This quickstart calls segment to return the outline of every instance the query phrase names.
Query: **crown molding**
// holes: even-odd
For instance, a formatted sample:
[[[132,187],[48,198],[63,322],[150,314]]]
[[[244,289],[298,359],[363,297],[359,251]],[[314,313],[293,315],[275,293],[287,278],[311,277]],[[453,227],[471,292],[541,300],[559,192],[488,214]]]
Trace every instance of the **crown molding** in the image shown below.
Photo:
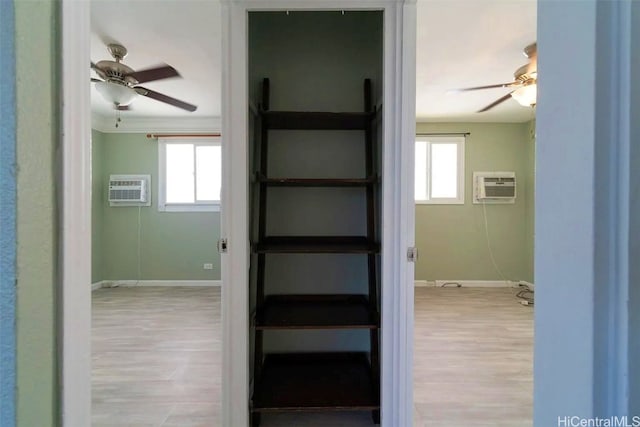
[[[92,128],[101,132],[108,133],[142,133],[175,132],[219,132],[221,128],[221,117],[124,117],[117,128],[115,126],[115,116],[106,116],[92,112]]]

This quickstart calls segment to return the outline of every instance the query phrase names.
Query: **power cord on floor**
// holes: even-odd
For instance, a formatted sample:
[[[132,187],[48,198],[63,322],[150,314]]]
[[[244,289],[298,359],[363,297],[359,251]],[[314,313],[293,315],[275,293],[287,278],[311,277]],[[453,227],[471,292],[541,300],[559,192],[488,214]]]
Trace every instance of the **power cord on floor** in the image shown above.
[[[528,285],[520,283],[519,286],[520,289],[516,295],[517,298],[521,299],[520,303],[523,305],[534,305],[534,292]]]
[[[444,282],[440,287],[444,288],[449,286],[453,286],[458,288],[463,287],[461,286],[463,285],[458,282]]]

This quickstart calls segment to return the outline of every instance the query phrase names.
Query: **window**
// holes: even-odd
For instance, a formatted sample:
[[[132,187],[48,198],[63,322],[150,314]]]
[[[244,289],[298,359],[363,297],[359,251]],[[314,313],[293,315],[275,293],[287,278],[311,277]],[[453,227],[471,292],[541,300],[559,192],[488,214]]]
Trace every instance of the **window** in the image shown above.
[[[420,204],[464,204],[464,137],[442,137],[417,137],[415,148],[415,203]]]
[[[159,143],[159,191],[158,210],[170,212],[199,211],[219,211],[220,207],[221,179],[221,147],[219,138],[160,138]]]

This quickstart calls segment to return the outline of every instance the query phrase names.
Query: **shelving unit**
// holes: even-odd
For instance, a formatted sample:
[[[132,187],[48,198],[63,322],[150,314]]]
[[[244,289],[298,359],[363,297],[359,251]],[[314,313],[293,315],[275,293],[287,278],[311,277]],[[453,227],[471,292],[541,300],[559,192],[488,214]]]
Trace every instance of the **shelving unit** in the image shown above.
[[[252,247],[255,259],[256,285],[254,328],[254,389],[251,402],[252,426],[260,425],[260,415],[267,412],[360,410],[371,411],[373,423],[379,423],[380,411],[380,378],[379,345],[380,323],[378,281],[380,243],[377,236],[379,215],[376,200],[379,183],[375,165],[374,122],[379,111],[373,107],[371,81],[364,80],[364,107],[362,112],[314,112],[270,111],[269,106],[270,87],[268,78],[262,81],[262,102],[259,114],[259,130],[257,134],[255,185],[257,193],[254,221],[257,225],[257,232]],[[352,187],[364,192],[365,211],[362,219],[366,226],[365,235],[268,235],[267,200],[272,187],[297,188],[335,188]],[[285,177],[271,177],[268,172],[269,158],[269,139],[271,130],[305,130],[312,131],[337,130],[362,131],[365,176],[344,178],[326,177],[315,178]],[[359,295],[352,292],[322,294],[291,293],[283,295],[271,293],[266,270],[272,254],[305,254],[311,256],[326,254],[366,257],[366,280]],[[326,331],[351,330],[368,332],[368,351],[268,353],[264,351],[264,332],[276,330],[322,330]]]
[[[265,298],[262,308],[261,317],[256,319],[256,329],[262,330],[275,329],[377,329],[379,324],[379,317],[377,311],[372,311],[365,296],[357,294],[323,295],[303,294],[301,295],[272,295]],[[330,318],[327,313],[331,314]]]
[[[357,236],[272,236],[263,238],[260,242],[255,245],[255,252],[260,253],[375,253],[379,251],[379,245],[365,237]]]
[[[375,384],[375,379],[366,354],[360,353],[304,353],[300,354],[277,354],[269,355],[265,358],[260,381],[254,393],[254,410],[266,412],[293,411],[353,410],[379,410],[379,398]]]

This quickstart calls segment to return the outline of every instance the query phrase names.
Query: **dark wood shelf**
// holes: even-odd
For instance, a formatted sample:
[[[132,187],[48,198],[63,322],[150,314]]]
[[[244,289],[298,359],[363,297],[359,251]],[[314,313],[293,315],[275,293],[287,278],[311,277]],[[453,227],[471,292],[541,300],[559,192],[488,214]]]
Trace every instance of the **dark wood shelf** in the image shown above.
[[[375,114],[367,112],[346,112],[342,113],[326,112],[305,112],[283,111],[261,111],[264,126],[269,129],[296,130],[366,130]]]
[[[291,353],[289,354],[268,354],[265,358],[261,374],[255,385],[252,411],[257,412],[349,410],[379,410],[380,397],[373,391],[378,389],[374,382],[368,359],[365,353]]]
[[[277,329],[375,329],[379,327],[378,312],[372,312],[367,298],[363,295],[344,294],[338,295],[315,295],[270,295],[265,298],[261,315],[256,321],[256,328],[260,330]]]
[[[362,236],[272,236],[265,238],[261,241],[254,244],[254,251],[258,253],[378,253],[381,245]]]
[[[264,183],[268,186],[279,187],[365,187],[377,183],[377,177],[374,176],[366,178],[268,178],[263,175],[258,174],[257,177],[258,182]]]

